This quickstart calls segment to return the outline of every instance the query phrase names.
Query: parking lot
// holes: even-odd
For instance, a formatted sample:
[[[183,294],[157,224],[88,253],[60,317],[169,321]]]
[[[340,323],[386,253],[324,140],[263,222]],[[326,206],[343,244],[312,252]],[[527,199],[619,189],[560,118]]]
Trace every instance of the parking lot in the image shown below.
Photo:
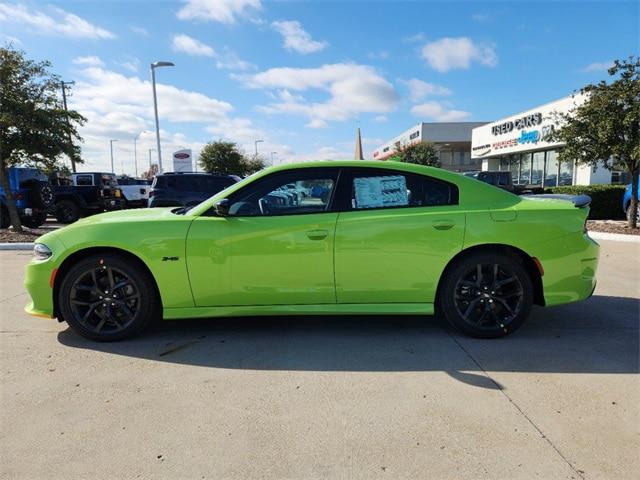
[[[435,318],[407,317],[262,318],[164,322],[140,338],[110,345],[87,342],[56,321],[30,317],[22,311],[28,297],[22,286],[23,270],[31,252],[0,252],[1,358],[1,473],[3,478],[45,479],[120,478],[393,478],[545,478],[636,478],[639,467],[640,383],[638,378],[640,291],[640,258],[638,244],[602,241],[599,283],[594,296],[586,302],[548,309],[536,308],[527,324],[505,340],[482,341],[459,336]]]

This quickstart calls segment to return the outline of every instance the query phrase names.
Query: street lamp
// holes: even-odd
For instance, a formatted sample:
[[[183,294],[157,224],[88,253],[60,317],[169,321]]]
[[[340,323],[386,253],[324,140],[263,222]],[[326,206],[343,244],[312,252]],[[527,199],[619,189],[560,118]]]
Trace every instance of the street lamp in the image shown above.
[[[259,139],[261,140],[255,140],[254,144],[255,148],[255,157],[257,160],[258,154],[258,143],[261,143],[265,141],[263,140]]]
[[[62,94],[63,100],[63,104],[66,116],[66,121],[68,129],[68,140],[70,149],[73,146],[70,128],[70,124],[69,120],[66,95],[66,90],[67,86],[71,86],[75,84],[75,81],[68,81],[70,82],[61,81]],[[73,173],[77,172],[76,171],[75,158],[74,160],[73,152],[69,153],[69,157]]]
[[[271,164],[274,165],[274,155],[277,155],[277,152],[271,152]]]
[[[175,65],[171,62],[161,61],[157,61],[150,64],[151,73],[152,81],[153,97],[154,105],[155,123],[157,144],[158,162],[158,173],[162,173],[161,145],[160,141],[159,124],[158,116],[157,97],[156,90],[155,69],[162,67],[170,67]]]
[[[114,173],[115,173],[114,165],[113,148],[113,142],[117,142],[119,140],[115,139],[110,139],[110,147],[111,165],[111,172]]]

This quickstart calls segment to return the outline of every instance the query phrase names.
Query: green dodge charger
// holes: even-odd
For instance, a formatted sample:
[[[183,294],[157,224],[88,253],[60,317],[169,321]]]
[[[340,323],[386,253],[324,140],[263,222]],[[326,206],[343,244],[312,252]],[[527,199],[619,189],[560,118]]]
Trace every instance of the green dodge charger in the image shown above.
[[[585,232],[590,198],[549,196],[519,197],[471,178],[443,170],[394,162],[364,161],[320,161],[265,169],[191,208],[159,208],[112,212],[90,217],[39,238],[34,248],[34,257],[27,267],[25,285],[33,301],[25,308],[30,313],[65,321],[80,335],[100,341],[118,340],[138,333],[154,319],[263,315],[349,315],[354,314],[431,315],[435,313],[469,335],[486,338],[504,336],[524,324],[533,304],[553,306],[589,298],[595,287],[599,247]]]

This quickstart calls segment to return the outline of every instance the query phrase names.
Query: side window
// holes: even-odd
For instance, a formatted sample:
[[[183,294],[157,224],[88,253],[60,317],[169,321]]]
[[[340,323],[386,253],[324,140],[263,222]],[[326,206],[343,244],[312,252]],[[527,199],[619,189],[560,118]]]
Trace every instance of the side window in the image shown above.
[[[76,181],[76,185],[79,186],[89,186],[93,185],[93,180],[92,175],[77,175],[75,179]]]
[[[337,170],[330,168],[322,169],[303,169],[282,173],[276,173],[249,185],[230,198],[229,214],[233,216],[273,216],[317,213],[329,211],[331,201],[337,178]]]
[[[353,173],[351,184],[351,201],[350,205],[352,210],[388,208],[451,205],[458,203],[458,191],[455,185],[422,175],[386,170],[373,170]]]

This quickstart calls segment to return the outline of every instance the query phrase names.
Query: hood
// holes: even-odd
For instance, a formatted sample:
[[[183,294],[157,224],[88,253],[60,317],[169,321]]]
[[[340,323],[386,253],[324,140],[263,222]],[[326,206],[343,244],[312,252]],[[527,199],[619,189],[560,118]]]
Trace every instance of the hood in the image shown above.
[[[77,226],[83,226],[95,224],[110,223],[118,223],[141,222],[152,220],[156,220],[164,218],[170,218],[175,215],[170,212],[180,207],[164,207],[162,208],[144,208],[138,209],[120,210],[103,213],[83,218],[65,228],[71,228]]]

